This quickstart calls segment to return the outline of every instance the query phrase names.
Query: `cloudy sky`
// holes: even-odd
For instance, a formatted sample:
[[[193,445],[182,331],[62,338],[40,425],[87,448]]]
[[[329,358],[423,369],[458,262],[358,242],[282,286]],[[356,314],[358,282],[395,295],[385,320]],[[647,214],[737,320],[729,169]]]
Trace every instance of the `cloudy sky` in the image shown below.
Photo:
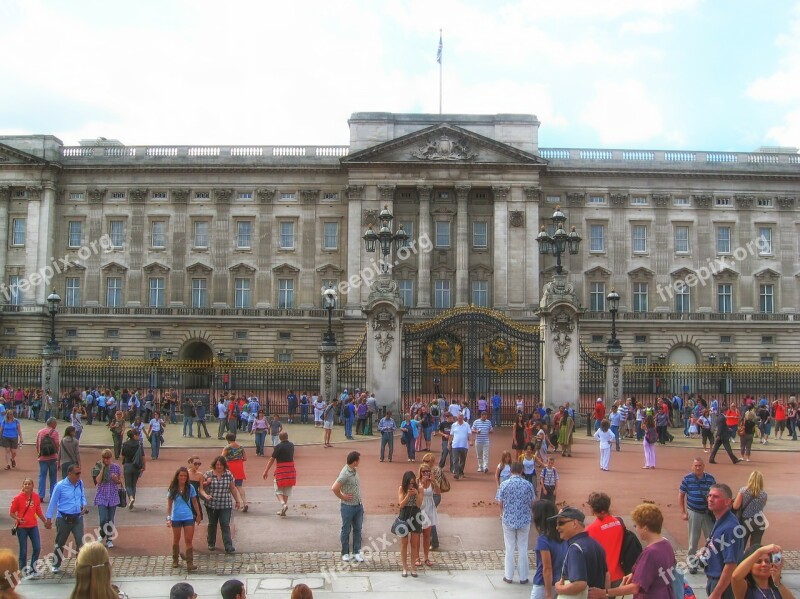
[[[800,2],[785,0],[563,0],[553,1],[473,0],[353,0],[284,2],[220,0],[0,0],[0,37],[4,53],[0,65],[0,134],[54,133],[67,144],[104,135],[131,144],[347,144],[347,117],[358,111],[439,112],[439,69],[436,58],[440,27],[443,31],[443,108],[445,113],[529,113],[541,119],[540,144],[544,147],[589,147],[749,151],[764,145],[800,146]]]

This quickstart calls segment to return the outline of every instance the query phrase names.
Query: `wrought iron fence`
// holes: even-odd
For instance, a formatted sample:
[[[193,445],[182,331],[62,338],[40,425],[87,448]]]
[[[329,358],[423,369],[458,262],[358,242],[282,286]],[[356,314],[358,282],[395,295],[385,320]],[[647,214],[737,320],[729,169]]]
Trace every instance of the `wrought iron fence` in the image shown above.
[[[13,389],[22,388],[38,388],[41,386],[42,370],[42,359],[38,357],[27,357],[23,358],[0,358],[0,384],[4,385],[9,384]]]
[[[352,392],[356,388],[364,390],[367,389],[366,339],[366,333],[364,333],[351,349],[342,354],[338,362],[337,384],[340,389],[347,389]]]
[[[595,402],[598,397],[605,397],[606,391],[606,370],[604,360],[598,355],[586,349],[582,343],[580,343],[579,400],[579,407],[578,412],[581,414],[590,414],[594,410]],[[623,393],[627,391],[623,386]]]

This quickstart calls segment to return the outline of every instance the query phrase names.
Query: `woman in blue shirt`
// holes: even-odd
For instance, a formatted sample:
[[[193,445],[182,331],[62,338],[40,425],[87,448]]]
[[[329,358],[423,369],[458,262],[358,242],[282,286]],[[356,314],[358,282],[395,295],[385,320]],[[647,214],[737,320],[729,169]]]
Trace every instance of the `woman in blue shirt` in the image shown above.
[[[172,554],[173,558],[172,567],[175,568],[179,567],[181,529],[184,531],[185,550],[185,558],[188,572],[198,569],[193,562],[193,539],[195,523],[200,523],[201,514],[196,492],[194,488],[189,482],[189,474],[186,467],[181,466],[177,470],[169,487],[167,509],[167,527],[172,528],[173,538]]]
[[[2,422],[2,436],[0,440],[5,451],[6,461],[6,471],[16,467],[16,453],[19,446],[23,443],[20,422],[16,419],[12,410],[6,410],[4,419]]]
[[[567,541],[561,540],[554,517],[558,511],[554,503],[548,500],[539,500],[534,503],[532,517],[533,523],[539,535],[535,544],[536,566],[536,571],[533,578],[533,586],[530,599],[542,599],[556,595],[553,590],[555,582],[560,580],[564,557],[568,546]]]
[[[402,431],[401,440],[405,445],[407,450],[408,460],[410,462],[414,462],[416,453],[415,448],[415,441],[418,435],[417,421],[410,416],[410,414],[406,414],[404,420],[401,422],[400,429]]]

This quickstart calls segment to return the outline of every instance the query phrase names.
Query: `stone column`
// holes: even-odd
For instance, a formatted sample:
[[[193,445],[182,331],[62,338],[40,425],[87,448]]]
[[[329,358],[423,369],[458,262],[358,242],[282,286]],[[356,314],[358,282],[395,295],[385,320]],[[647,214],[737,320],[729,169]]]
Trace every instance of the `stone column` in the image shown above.
[[[364,185],[348,185],[346,189],[348,204],[347,239],[347,279],[349,284],[346,299],[345,310],[347,314],[360,316],[361,311],[360,296],[360,287],[350,289],[355,282],[359,282],[363,244],[362,236],[366,227],[362,225],[362,206],[364,191]]]
[[[170,199],[173,206],[173,213],[170,219],[170,225],[172,240],[170,251],[170,262],[171,268],[168,287],[169,299],[167,306],[180,308],[184,306],[191,306],[191,276],[186,273],[186,266],[187,247],[191,247],[192,241],[191,220],[187,209],[190,189],[172,189],[170,193]]]
[[[457,203],[456,242],[456,308],[469,305],[469,275],[468,271],[469,261],[468,206],[467,202],[470,185],[456,185]]]
[[[525,187],[525,220],[524,224],[526,235],[526,260],[524,281],[526,286],[525,293],[525,303],[535,307],[538,303],[540,298],[539,280],[540,262],[539,246],[535,241],[539,228],[539,212],[541,196],[541,189],[537,187]]]
[[[618,347],[616,348],[608,348],[604,353],[606,372],[606,384],[605,401],[607,412],[609,413],[611,405],[623,399],[623,380],[621,363],[625,353]]]
[[[62,356],[60,349],[52,350],[46,347],[41,354],[42,359],[41,382],[41,386],[43,390],[50,389],[55,400],[58,402],[60,397],[60,363]]]
[[[364,309],[368,321],[367,330],[367,388],[374,391],[379,406],[392,410],[395,414],[399,413],[401,396],[401,362],[402,312],[397,282],[388,275],[380,275],[372,285],[368,301]]]
[[[509,191],[509,186],[494,186],[493,190],[494,200],[494,212],[493,267],[493,304],[496,309],[505,309],[508,305],[508,224],[509,220],[507,200]]]
[[[130,232],[130,249],[128,253],[129,263],[128,275],[124,283],[123,296],[127,298],[127,307],[147,306],[148,300],[146,292],[143,299],[144,275],[143,268],[149,242],[150,231],[148,230],[149,224],[147,220],[145,203],[148,191],[146,188],[136,188],[128,190],[128,196],[131,207]]]
[[[50,265],[50,257],[54,255],[54,243],[57,224],[55,205],[55,185],[51,182],[46,182],[42,190],[42,200],[40,208],[39,239],[37,262],[39,271],[45,273],[50,271],[43,270]],[[43,284],[36,286],[35,300],[38,305],[45,305],[48,296],[53,286],[53,281],[45,280]],[[100,255],[93,251],[91,255]]]
[[[299,276],[298,293],[298,309],[313,309],[320,292],[315,283],[316,276],[315,263],[317,248],[321,245],[317,237],[317,221],[315,214],[320,193],[318,189],[300,190],[302,202],[302,217],[299,222],[301,243],[299,249],[301,250],[300,263],[301,267]],[[319,235],[323,234],[322,227]]]
[[[273,202],[277,191],[273,188],[264,188],[256,190],[259,204],[258,211],[258,222],[256,228],[258,232],[256,243],[257,250],[256,259],[257,270],[255,275],[256,297],[256,308],[268,308],[272,306],[273,297],[271,261],[275,251],[274,234],[280,232],[275,230],[275,222],[273,216]]]
[[[40,235],[41,203],[42,187],[27,187],[28,194],[26,219],[25,258],[25,278],[29,283],[37,278],[32,278],[34,274],[38,274],[39,268],[39,248],[42,242]],[[33,304],[37,302],[41,285],[30,284],[20,288],[23,304]]]
[[[319,346],[320,362],[320,395],[326,402],[338,397],[337,386],[338,361],[339,347],[337,343],[328,344],[324,343]]]
[[[231,285],[232,279],[229,269],[232,265],[229,260],[235,259],[230,250],[231,238],[231,198],[233,193],[232,189],[214,189],[213,194],[215,201],[216,214],[213,223],[213,233],[211,253],[213,276],[211,295],[212,299],[211,308],[226,308],[231,307],[235,304]]]
[[[99,306],[101,301],[105,302],[105,290],[101,289],[101,282],[102,276],[101,265],[102,255],[93,253],[84,264],[86,270],[84,271],[85,277],[84,281],[85,291],[83,291],[83,304],[87,306]],[[107,193],[107,189],[91,188],[87,192],[89,208],[86,223],[87,236],[89,241],[99,239],[102,234],[103,226],[103,203]]]
[[[4,232],[5,237],[7,241],[4,247],[0,247],[0,289],[6,290],[4,286],[8,286],[8,278],[6,274],[6,269],[8,249],[9,244],[8,239],[9,229],[8,212],[11,190],[11,186],[0,186],[0,231]],[[10,302],[10,291],[8,297],[0,294],[0,301]]]
[[[430,288],[431,276],[431,253],[421,251],[418,256],[418,289],[416,306],[422,308],[431,308],[431,292]],[[419,239],[428,238],[432,247],[433,243],[431,228],[431,222],[430,203],[432,191],[432,186],[418,186],[419,204]]]
[[[566,274],[554,275],[553,280],[545,285],[539,312],[542,333],[544,337],[543,358],[544,401],[546,406],[554,408],[568,401],[572,404],[576,403],[579,397],[580,350],[579,345],[579,321],[580,309],[573,285],[569,282]]]

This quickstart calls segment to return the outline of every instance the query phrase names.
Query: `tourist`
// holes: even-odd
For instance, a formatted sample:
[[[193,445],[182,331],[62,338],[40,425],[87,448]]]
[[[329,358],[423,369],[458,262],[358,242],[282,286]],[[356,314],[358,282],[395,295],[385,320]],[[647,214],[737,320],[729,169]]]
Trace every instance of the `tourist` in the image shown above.
[[[36,570],[36,564],[39,559],[41,544],[37,518],[44,523],[47,523],[41,507],[41,497],[34,490],[33,479],[27,478],[23,480],[21,492],[12,499],[8,515],[14,520],[14,527],[19,545],[18,566],[23,575],[38,578],[42,575]],[[27,548],[29,539],[31,544],[32,553],[29,565],[27,559]]]
[[[511,475],[511,466],[514,460],[511,451],[506,450],[501,453],[501,458],[496,468],[495,477],[497,487],[499,488],[501,484],[509,479]]]
[[[605,492],[591,492],[586,502],[596,519],[586,528],[586,532],[604,548],[607,568],[611,587],[619,586],[625,574],[620,562],[625,528],[623,523],[610,512],[611,499]]]
[[[114,456],[116,460],[120,458],[121,449],[126,432],[127,423],[124,418],[124,414],[120,411],[115,411],[113,419],[112,417],[109,421],[108,427],[111,433],[114,450]]]
[[[410,414],[406,414],[404,419],[401,423],[399,428],[401,432],[401,443],[405,445],[407,452],[407,457],[409,462],[414,462],[416,453],[416,440],[418,433],[417,422]]]
[[[760,443],[763,444],[768,444],[769,437],[771,430],[771,412],[767,400],[763,398],[759,401],[759,405],[757,409],[757,414],[759,421]]]
[[[732,509],[740,514],[739,521],[746,530],[745,536],[743,541],[745,546],[749,542],[751,547],[755,545],[760,545],[767,524],[767,520],[763,512],[769,496],[764,489],[764,482],[762,473],[754,470],[749,476],[747,484],[740,488],[732,504]]]
[[[620,452],[620,425],[622,421],[622,415],[618,408],[617,403],[614,403],[611,408],[611,411],[609,415],[610,429],[611,433],[613,433],[616,444],[616,451]]]
[[[492,424],[497,427],[501,426],[501,412],[502,398],[499,391],[495,391],[491,399],[492,407],[491,414]]]
[[[658,440],[658,435],[655,422],[653,415],[647,414],[644,419],[641,426],[644,431],[644,436],[643,445],[645,465],[641,468],[646,469],[654,469],[656,461],[655,456],[655,445]]]
[[[207,412],[205,403],[201,400],[198,400],[195,405],[196,416],[195,421],[197,432],[197,438],[201,438],[201,428],[205,435],[205,438],[211,438],[207,428]]]
[[[168,488],[167,507],[167,527],[172,529],[172,568],[179,568],[181,530],[183,532],[185,547],[185,558],[187,566],[187,571],[193,571],[197,569],[193,559],[193,540],[195,524],[201,523],[200,508],[197,493],[190,481],[187,467],[180,466],[176,472]]]
[[[366,434],[367,418],[368,420],[369,409],[366,403],[366,397],[361,397],[358,401],[356,408],[356,434],[364,436]]]
[[[524,448],[525,442],[525,428],[524,415],[517,413],[515,421],[512,428],[512,443],[511,447],[514,452],[514,458],[518,460]]]
[[[476,456],[478,464],[477,472],[481,472],[488,473],[489,454],[490,444],[490,435],[494,432],[492,424],[488,417],[487,411],[482,411],[479,418],[474,421],[472,427],[472,432],[476,434],[475,441]]]
[[[403,474],[401,485],[398,489],[398,504],[400,508],[398,518],[402,521],[405,528],[405,534],[400,534],[401,548],[402,577],[407,577],[409,569],[412,577],[417,577],[417,572],[415,568],[421,566],[418,557],[419,553],[420,535],[422,528],[422,519],[419,496],[420,492],[415,473],[409,470]]]
[[[575,424],[574,419],[566,407],[561,407],[560,412],[561,416],[559,422],[558,444],[561,446],[561,455],[567,457],[572,457],[571,450],[573,439],[573,433]]]
[[[214,551],[216,547],[217,526],[219,525],[226,553],[234,553],[235,549],[231,535],[230,525],[234,508],[238,509],[241,503],[241,497],[233,476],[228,468],[227,459],[222,456],[217,456],[211,461],[210,469],[205,474],[206,493],[212,498],[206,503],[206,509],[208,516],[208,525],[207,538],[209,551]]]
[[[269,423],[270,434],[273,447],[280,442],[279,436],[283,429],[279,416],[276,412],[272,419]]]
[[[331,436],[338,403],[338,399],[334,398],[324,409],[322,414],[324,435],[324,447],[328,448],[333,447],[331,440]]]
[[[594,409],[593,413],[594,429],[595,431],[599,429],[602,421],[605,419],[605,405],[602,398],[598,397],[596,400]]]
[[[313,593],[311,589],[306,584],[300,583],[293,587],[292,592],[290,599],[313,599]]]
[[[716,435],[716,439],[709,458],[709,463],[715,463],[715,458],[720,446],[724,447],[733,464],[737,464],[740,460],[733,454],[730,443],[730,429],[727,424],[725,414],[719,414],[715,420]],[[737,413],[737,423],[738,421],[738,411]]]
[[[75,585],[68,599],[127,599],[127,595],[120,591],[118,587],[111,582],[111,566],[107,550],[100,542],[90,542],[81,548],[75,561]]]
[[[36,439],[36,447],[37,451],[39,468],[38,489],[39,496],[43,501],[46,496],[46,483],[49,475],[51,497],[57,480],[57,469],[60,443],[57,428],[57,419],[53,417],[48,417],[46,421],[46,426],[38,431]]]
[[[232,432],[228,432],[225,437],[228,444],[222,449],[221,456],[226,459],[227,466],[234,478],[236,488],[238,488],[242,503],[242,512],[247,512],[249,508],[244,489],[244,481],[246,480],[245,463],[247,459],[245,448],[236,441],[236,433]],[[275,445],[276,438],[273,436],[273,445]]]
[[[438,433],[442,440],[441,456],[439,462],[439,467],[444,468],[449,454],[450,458],[450,465],[449,469],[451,473],[455,473],[453,455],[450,449],[449,444],[451,432],[451,429],[454,419],[453,415],[446,410],[438,429]]]
[[[158,460],[161,445],[163,441],[163,433],[165,429],[165,423],[161,416],[159,411],[154,411],[153,416],[149,423],[147,430],[145,434],[151,445],[151,459]],[[186,434],[183,435],[185,438]]]
[[[187,460],[188,466],[187,470],[189,475],[189,483],[193,486],[198,497],[198,506],[199,504],[199,500],[208,501],[212,498],[205,492],[205,480],[204,473],[199,470],[202,463],[199,457],[194,455]],[[201,508],[195,515],[199,517],[198,523],[203,521],[203,512]],[[192,509],[195,510],[194,505],[192,505]]]
[[[615,434],[610,429],[610,421],[604,418],[601,422],[600,427],[595,431],[594,436],[599,442],[600,446],[600,469],[608,472],[610,463],[611,447],[612,442],[614,442],[616,438]]]
[[[22,597],[14,590],[21,580],[21,575],[16,569],[17,558],[13,554],[12,550],[5,548],[0,548],[0,571],[6,574],[0,578],[0,599],[22,599]]]
[[[608,574],[603,549],[584,529],[585,515],[579,509],[567,506],[561,509],[556,516],[551,517],[556,523],[561,539],[568,542],[560,579],[554,584],[554,590],[557,595],[579,595],[589,588],[594,587],[608,589]]]
[[[712,423],[710,417],[709,409],[704,408],[701,413],[697,418],[697,425],[700,431],[704,453],[708,453],[710,448],[713,447],[714,441],[714,437],[712,429]]]
[[[21,426],[19,421],[11,409],[6,410],[4,419],[2,425],[2,436],[0,440],[5,451],[6,464],[5,469],[9,470],[16,467],[16,458],[18,446],[23,443]]]
[[[94,479],[96,489],[94,504],[98,508],[100,539],[108,548],[114,547],[112,539],[117,536],[115,525],[115,512],[120,503],[119,488],[123,482],[122,471],[119,465],[112,461],[113,455],[111,449],[104,449],[101,453],[101,461],[98,468],[93,469],[93,476],[96,469],[97,473]]]
[[[265,443],[269,425],[264,410],[259,410],[250,430],[250,434],[255,435],[256,456],[265,456]]]
[[[361,551],[361,536],[364,512],[361,496],[359,476],[357,471],[360,460],[360,452],[352,451],[347,456],[346,462],[339,474],[331,489],[334,494],[340,499],[340,509],[342,524],[340,537],[342,561],[347,562],[351,561],[350,544],[350,534],[352,529],[352,558],[357,562],[363,562],[363,555]]]
[[[68,468],[67,477],[57,483],[46,513],[46,528],[52,527],[52,518],[56,515],[56,531],[54,555],[51,569],[52,573],[59,573],[63,554],[63,548],[71,533],[75,541],[76,549],[80,548],[83,542],[84,526],[83,516],[88,512],[87,503],[83,485],[80,479],[82,474],[80,465],[72,464]]]
[[[143,450],[140,439],[140,434],[138,430],[130,429],[127,433],[128,440],[122,445],[121,452],[125,485],[128,498],[128,509],[132,510],[134,506],[138,480],[142,475],[146,469],[146,463]]]
[[[782,551],[780,546],[773,544],[763,546],[755,544],[749,547],[734,570],[731,577],[731,586],[735,599],[791,599],[793,595],[792,591],[783,584],[782,579],[783,559],[775,560],[776,556],[781,555]]]
[[[524,451],[521,460],[520,460],[523,465],[523,472],[522,476],[534,486],[535,491],[538,485],[536,479],[536,465],[537,461],[533,443],[526,443]]]
[[[547,465],[543,468],[539,477],[539,498],[556,503],[556,498],[559,475],[555,465],[555,456],[549,456]]]
[[[438,524],[438,520],[437,507],[435,499],[436,495],[441,495],[437,480],[433,475],[433,471],[430,464],[432,461],[432,454],[426,454],[431,456],[431,460],[427,463],[423,463],[420,467],[418,477],[419,493],[422,498],[420,507],[422,514],[422,536],[421,540],[424,556],[424,565],[431,567],[436,564],[430,560],[429,552],[431,547],[432,528]],[[416,559],[415,566],[420,567],[418,554],[411,553]]]
[[[309,396],[307,391],[303,391],[299,399],[300,409],[300,424],[308,424],[309,408],[310,403]]]
[[[538,535],[535,546],[536,570],[533,579],[533,586],[530,599],[545,599],[554,597],[553,586],[560,579],[567,543],[561,539],[556,526],[556,521],[551,518],[557,514],[557,509],[554,503],[548,500],[540,500],[533,503],[532,522],[537,531]]]
[[[216,409],[216,413],[218,420],[218,440],[222,440],[224,434],[226,430],[227,416],[227,405],[225,401],[224,397],[220,397],[217,404]]]
[[[632,595],[637,598],[668,599],[672,598],[671,577],[676,564],[673,547],[669,541],[662,536],[663,515],[659,508],[650,502],[636,506],[631,514],[637,535],[645,548],[634,563],[631,575],[625,578],[625,584],[608,587],[592,585],[589,590],[588,599],[602,599]]]
[[[296,486],[297,474],[294,459],[294,455],[295,445],[288,440],[289,436],[287,431],[282,431],[279,436],[280,442],[273,447],[272,455],[263,473],[263,479],[266,480],[269,472],[273,464],[277,464],[274,476],[274,492],[281,505],[278,515],[284,517],[288,510],[288,501],[294,486]]]
[[[386,415],[378,422],[378,429],[381,435],[380,457],[380,461],[383,462],[385,458],[385,450],[388,445],[388,458],[389,462],[392,462],[394,441],[394,434],[397,429],[396,423],[392,417],[392,410],[387,410]]]
[[[442,489],[444,474],[441,468],[435,464],[435,456],[431,453],[426,453],[423,457],[422,462],[423,466],[426,466],[431,469],[435,485],[433,496],[434,504],[437,509],[441,501],[442,495]],[[437,524],[431,526],[429,550],[437,550],[440,544],[439,542]],[[449,489],[449,483],[446,489]],[[438,520],[438,512],[437,514],[437,522]]]
[[[743,415],[742,420],[739,426],[740,449],[741,458],[749,463],[752,452],[752,445],[758,420],[753,409],[748,408]]]
[[[449,448],[453,455],[453,459],[455,463],[455,469],[454,478],[457,480],[463,479],[464,475],[468,451],[468,447],[472,445],[471,430],[469,423],[465,421],[464,412],[460,411],[457,416],[457,420],[451,425],[449,443]]]
[[[325,409],[326,404],[323,398],[318,395],[314,395],[316,396],[312,396],[312,401],[314,409],[314,422],[315,428],[322,427],[323,425],[323,413]]]
[[[682,519],[688,522],[688,556],[694,556],[699,546],[700,533],[708,540],[714,521],[708,511],[707,497],[712,485],[716,484],[715,478],[705,471],[704,461],[700,457],[693,459],[692,471],[684,476],[679,489],[679,504]],[[696,573],[698,567],[689,561],[690,573]]]
[[[797,437],[798,420],[797,415],[797,404],[795,396],[790,396],[787,408],[787,423],[788,433],[795,442],[798,438]]]
[[[174,584],[170,590],[169,599],[197,599],[197,596],[193,587],[189,583],[183,582]]]
[[[708,507],[716,520],[711,532],[707,546],[699,552],[702,556],[701,560],[706,562],[705,573],[707,579],[706,588],[708,599],[733,599],[733,592],[730,583],[733,571],[741,560],[744,552],[744,542],[737,530],[739,526],[738,520],[731,510],[732,502],[732,492],[729,486],[725,484],[713,484],[708,495]],[[725,415],[720,415],[723,420]]]
[[[83,424],[83,419],[87,417],[86,411],[83,406],[74,406],[71,413],[71,424],[75,429],[75,436],[79,441],[84,427]]]
[[[224,582],[220,590],[222,599],[246,599],[246,590],[244,582],[234,579]]]
[[[80,466],[80,446],[79,442],[75,436],[75,429],[71,426],[67,426],[64,432],[64,436],[59,445],[59,462],[61,466],[61,478],[66,479],[69,466],[74,464]]]
[[[522,471],[522,463],[514,462],[511,466],[511,476],[499,486],[495,498],[501,504],[502,516],[502,524],[505,548],[504,573],[503,582],[512,583],[515,570],[515,551],[520,584],[527,584],[529,579],[528,538],[531,521],[531,511],[535,498],[533,486],[527,481],[521,477]],[[510,452],[503,452],[508,454],[510,459]]]

